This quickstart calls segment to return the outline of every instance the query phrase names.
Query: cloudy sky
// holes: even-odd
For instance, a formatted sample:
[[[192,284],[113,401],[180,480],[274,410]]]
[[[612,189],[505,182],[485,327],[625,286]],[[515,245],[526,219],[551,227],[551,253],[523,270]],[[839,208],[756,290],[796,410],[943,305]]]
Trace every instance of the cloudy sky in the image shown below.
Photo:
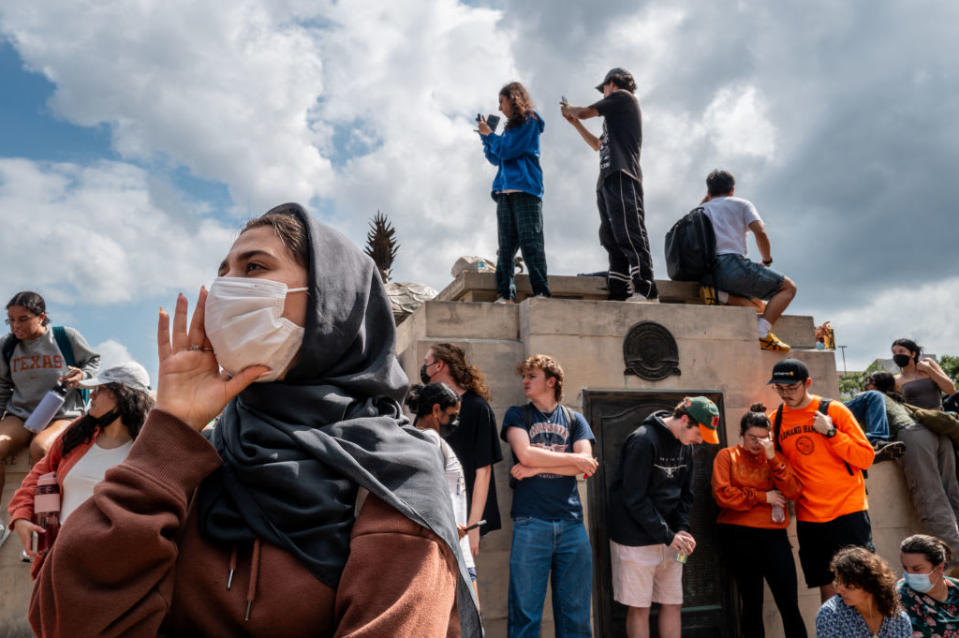
[[[156,308],[210,281],[243,220],[283,201],[298,201],[361,244],[370,217],[379,209],[391,216],[402,245],[393,279],[445,287],[457,255],[495,256],[495,214],[488,192],[495,170],[483,159],[472,121],[477,111],[494,112],[498,88],[511,79],[525,83],[548,123],[542,139],[547,253],[552,274],[604,270],[594,192],[598,158],[557,112],[560,95],[581,106],[599,98],[592,88],[612,65],[633,71],[644,116],[643,156],[648,224],[658,277],[665,278],[662,237],[673,222],[701,199],[707,172],[722,166],[737,176],[737,194],[755,202],[769,229],[776,266],[796,280],[800,292],[788,312],[832,320],[852,370],[885,355],[893,338],[910,335],[935,353],[959,353],[957,238],[952,187],[959,164],[959,76],[953,47],[959,4],[944,1],[876,2],[634,2],[396,0],[389,3],[282,0],[91,2],[14,0],[0,4],[0,244],[0,297],[31,288],[46,296],[55,323],[75,326],[112,361],[129,354],[154,370]]]

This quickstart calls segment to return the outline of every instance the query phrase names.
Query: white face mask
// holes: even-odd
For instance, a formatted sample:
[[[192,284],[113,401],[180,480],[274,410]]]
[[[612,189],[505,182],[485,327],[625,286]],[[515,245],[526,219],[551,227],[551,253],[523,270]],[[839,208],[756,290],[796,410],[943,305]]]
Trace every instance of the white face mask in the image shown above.
[[[251,365],[267,365],[271,371],[258,378],[257,382],[274,381],[282,375],[300,350],[304,336],[305,329],[282,316],[287,293],[307,291],[307,287],[288,289],[286,284],[272,280],[235,277],[218,277],[210,288],[205,307],[205,331],[212,345],[219,365],[229,374],[234,375]]]

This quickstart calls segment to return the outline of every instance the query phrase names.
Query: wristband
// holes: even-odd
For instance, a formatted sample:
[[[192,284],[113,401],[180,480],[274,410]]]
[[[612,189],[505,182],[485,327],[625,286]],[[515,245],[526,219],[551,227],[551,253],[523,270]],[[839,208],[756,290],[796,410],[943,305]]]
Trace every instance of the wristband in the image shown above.
[[[761,263],[766,266],[770,266],[773,262],[773,260],[771,257],[767,260],[768,259],[763,259]]]

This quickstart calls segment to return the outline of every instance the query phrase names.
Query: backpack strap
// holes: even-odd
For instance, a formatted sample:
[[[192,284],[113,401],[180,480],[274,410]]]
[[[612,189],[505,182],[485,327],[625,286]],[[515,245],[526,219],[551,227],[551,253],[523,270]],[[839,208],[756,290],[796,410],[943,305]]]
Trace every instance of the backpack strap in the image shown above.
[[[13,353],[20,340],[11,332],[5,341],[2,348],[2,357],[9,370]]]
[[[76,367],[76,362],[73,348],[65,329],[63,326],[54,326],[52,330],[56,342],[65,359],[66,364],[72,367]]]
[[[75,355],[72,343],[69,338],[68,334],[63,326],[55,326],[52,328],[54,337],[59,349],[63,355],[67,365],[71,367],[76,367]],[[89,402],[90,390],[83,388],[77,388],[84,404]]]

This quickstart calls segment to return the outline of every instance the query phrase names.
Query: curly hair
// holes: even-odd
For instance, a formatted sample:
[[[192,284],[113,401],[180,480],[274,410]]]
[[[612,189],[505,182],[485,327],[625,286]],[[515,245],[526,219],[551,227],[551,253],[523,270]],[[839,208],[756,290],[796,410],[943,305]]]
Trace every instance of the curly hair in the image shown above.
[[[45,299],[37,293],[30,291],[22,291],[15,294],[5,307],[9,310],[13,306],[18,306],[22,307],[34,315],[39,316],[43,315],[42,324],[44,326],[48,325],[50,320],[46,315]]]
[[[107,389],[114,395],[117,410],[120,416],[121,421],[126,427],[132,438],[136,439],[149,411],[153,408],[154,400],[146,391],[134,390],[119,383],[108,383],[99,387]],[[72,423],[62,436],[62,455],[66,456],[68,452],[80,445],[90,441],[97,429],[97,419],[88,413]]]
[[[897,577],[887,563],[879,555],[861,547],[845,547],[835,554],[830,564],[830,569],[834,572],[836,580],[845,586],[863,590],[872,596],[881,615],[888,618],[897,614],[901,608],[896,589]]]
[[[533,369],[539,369],[543,370],[546,379],[552,378],[556,380],[554,387],[554,394],[556,401],[561,401],[563,397],[563,385],[565,378],[565,374],[559,363],[553,358],[547,355],[541,354],[537,354],[527,358],[517,366],[516,373],[521,376]]]
[[[435,360],[443,361],[449,369],[450,375],[459,386],[478,395],[486,401],[490,401],[491,395],[489,388],[485,380],[485,375],[476,367],[467,363],[464,350],[458,346],[451,343],[439,343],[431,346],[429,350]]]
[[[500,90],[499,95],[505,97],[509,100],[511,110],[511,114],[507,121],[506,128],[515,128],[523,125],[527,117],[531,116],[535,117],[533,112],[534,106],[528,92],[522,84],[518,82],[510,82]]]

